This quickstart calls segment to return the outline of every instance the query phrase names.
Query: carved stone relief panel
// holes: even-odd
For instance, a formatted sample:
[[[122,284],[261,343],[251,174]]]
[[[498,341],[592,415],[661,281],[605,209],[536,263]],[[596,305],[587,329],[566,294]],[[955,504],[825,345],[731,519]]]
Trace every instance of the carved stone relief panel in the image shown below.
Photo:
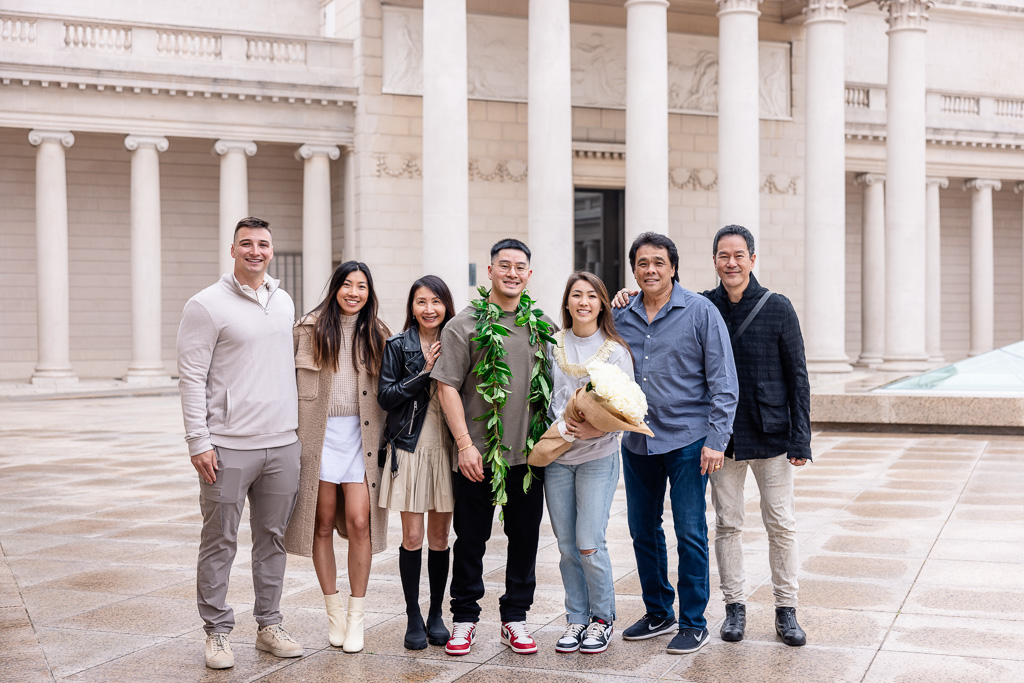
[[[468,96],[475,99],[527,101],[527,69],[528,20],[470,14],[467,27]],[[570,29],[573,106],[620,109],[625,107],[626,85],[626,30],[621,28],[573,24]],[[668,38],[668,63],[669,112],[714,115],[717,111],[718,67],[718,39],[713,37],[669,33]],[[422,94],[422,10],[385,6],[383,18],[383,92],[391,94],[418,95]],[[790,115],[790,44],[761,41],[759,48],[760,82],[760,116],[766,119],[788,119]]]

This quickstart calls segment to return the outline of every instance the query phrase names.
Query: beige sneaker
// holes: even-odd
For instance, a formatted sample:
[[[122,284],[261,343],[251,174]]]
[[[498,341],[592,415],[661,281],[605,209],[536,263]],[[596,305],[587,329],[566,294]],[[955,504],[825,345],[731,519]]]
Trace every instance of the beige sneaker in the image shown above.
[[[205,660],[207,668],[216,669],[224,669],[234,667],[234,657],[228,639],[228,634],[224,633],[214,633],[207,636],[205,647]]]
[[[272,624],[258,629],[257,638],[255,645],[256,649],[269,652],[275,656],[284,658],[299,657],[303,655],[303,648],[297,641],[288,634],[281,624]]]

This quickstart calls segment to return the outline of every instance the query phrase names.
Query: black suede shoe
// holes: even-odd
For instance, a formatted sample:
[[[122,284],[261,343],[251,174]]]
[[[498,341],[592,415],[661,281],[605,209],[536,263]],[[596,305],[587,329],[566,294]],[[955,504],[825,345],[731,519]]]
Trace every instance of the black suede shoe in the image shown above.
[[[440,646],[445,646],[450,638],[450,634],[444,623],[443,616],[443,600],[448,577],[449,569],[450,547],[440,551],[428,550],[428,558],[427,562],[430,590],[430,600],[426,624],[428,641],[431,645]]]
[[[411,650],[421,650],[427,647],[427,634],[418,603],[420,569],[422,552],[419,548],[413,552],[400,545],[399,552],[399,566],[403,589],[405,596],[407,610],[407,629],[404,640],[404,648]]]
[[[746,619],[745,612],[745,605],[741,603],[730,603],[726,605],[726,616],[720,630],[721,640],[729,642],[738,642],[742,640],[744,636]]]
[[[775,621],[776,631],[786,645],[791,646],[803,646],[806,642],[806,634],[797,622],[796,613],[796,609],[792,607],[776,607],[776,616]]]
[[[626,640],[642,640],[677,631],[679,626],[674,618],[670,619],[649,614],[645,614],[644,616],[623,632],[622,637]]]

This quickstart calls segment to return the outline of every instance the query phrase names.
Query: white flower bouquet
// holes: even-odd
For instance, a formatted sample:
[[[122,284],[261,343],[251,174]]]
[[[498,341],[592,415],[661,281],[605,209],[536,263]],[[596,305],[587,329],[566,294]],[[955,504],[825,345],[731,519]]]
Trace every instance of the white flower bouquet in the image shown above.
[[[655,436],[644,422],[648,407],[644,393],[634,380],[618,367],[602,361],[598,361],[587,366],[591,381],[583,388],[577,390],[567,404],[563,417],[583,422],[584,417],[594,427],[604,432],[628,431],[642,433],[648,436]],[[571,443],[563,439],[554,423],[543,435],[528,456],[528,464],[539,466],[546,466],[571,447]]]

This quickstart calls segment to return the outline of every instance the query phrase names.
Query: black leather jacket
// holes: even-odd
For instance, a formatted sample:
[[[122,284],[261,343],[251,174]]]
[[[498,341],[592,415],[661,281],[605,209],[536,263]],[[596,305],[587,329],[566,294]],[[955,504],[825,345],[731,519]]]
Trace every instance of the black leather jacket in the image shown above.
[[[391,337],[386,341],[378,385],[378,403],[387,413],[385,432],[385,439],[392,442],[396,448],[411,452],[415,450],[426,415],[430,396],[430,374],[422,372],[425,363],[416,326]]]

